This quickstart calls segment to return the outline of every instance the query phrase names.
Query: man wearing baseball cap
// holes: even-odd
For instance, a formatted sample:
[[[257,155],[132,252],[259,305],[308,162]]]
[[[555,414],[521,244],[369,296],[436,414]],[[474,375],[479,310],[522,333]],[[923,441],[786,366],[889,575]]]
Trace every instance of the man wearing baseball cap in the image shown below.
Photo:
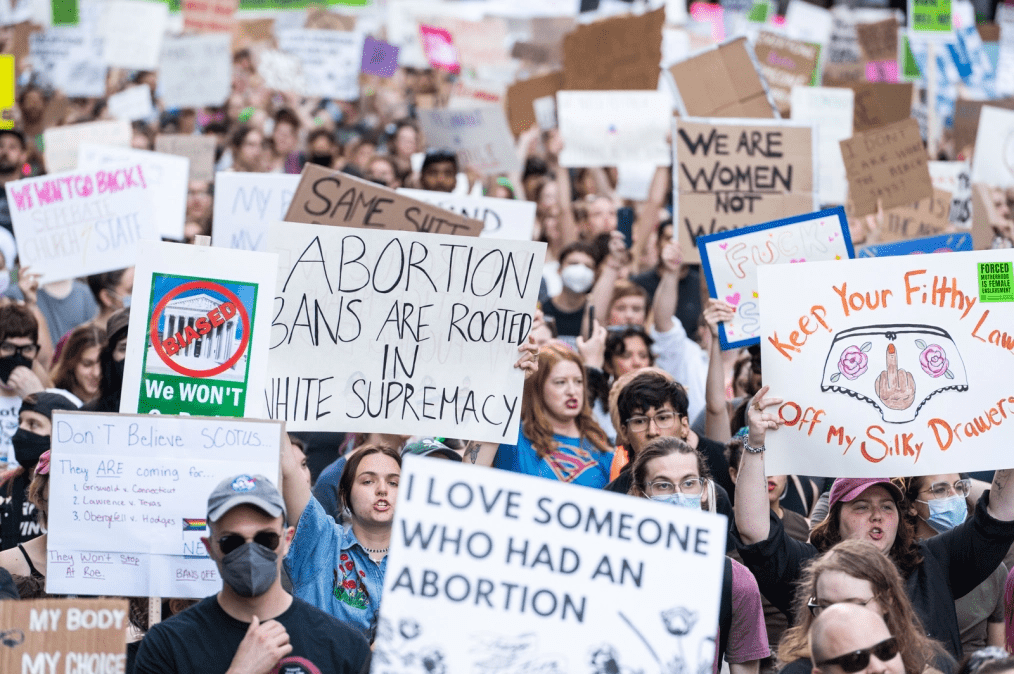
[[[266,477],[259,475],[239,475],[222,480],[209,495],[207,516],[208,536],[202,539],[211,559],[215,560],[224,583],[221,591],[151,629],[141,642],[136,661],[137,674],[219,672],[251,674],[329,672],[356,673],[369,671],[370,651],[366,639],[352,628],[286,592],[281,585],[280,568],[295,531],[286,524],[286,508],[281,494]]]

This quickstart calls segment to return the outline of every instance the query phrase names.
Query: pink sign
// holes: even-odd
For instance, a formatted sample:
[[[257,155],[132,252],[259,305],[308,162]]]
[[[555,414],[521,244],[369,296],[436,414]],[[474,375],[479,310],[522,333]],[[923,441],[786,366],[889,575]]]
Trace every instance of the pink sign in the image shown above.
[[[712,30],[712,38],[716,41],[723,41],[725,38],[725,32],[723,14],[723,9],[721,5],[701,2],[693,2],[690,7],[690,13],[693,20],[699,23],[711,24]]]
[[[457,75],[461,71],[456,50],[453,43],[451,34],[446,30],[441,28],[420,24],[420,31],[425,55],[432,66],[437,69],[442,69]]]
[[[866,61],[866,78],[868,82],[874,82],[899,83],[899,71],[897,61],[893,60],[886,60],[884,61]]]

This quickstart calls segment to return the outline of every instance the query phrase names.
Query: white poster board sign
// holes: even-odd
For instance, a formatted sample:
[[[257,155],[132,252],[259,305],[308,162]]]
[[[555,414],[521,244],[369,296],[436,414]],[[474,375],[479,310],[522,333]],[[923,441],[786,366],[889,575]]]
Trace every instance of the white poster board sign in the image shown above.
[[[427,656],[451,672],[605,672],[712,671],[724,562],[726,517],[514,473],[475,469],[410,455],[405,460],[384,585],[383,604],[374,651],[374,663],[398,663]],[[461,546],[439,545],[440,531],[461,535]],[[693,583],[673,582],[673,568]]]
[[[957,226],[964,229],[970,229],[972,224],[971,168],[968,161],[928,161],[928,166],[934,189],[941,189],[951,193],[951,200],[949,214],[949,220]]]
[[[791,116],[793,120],[814,126],[817,138],[818,166],[818,191],[820,204],[846,204],[848,192],[848,184],[839,141],[850,138],[853,134],[854,90],[846,88],[812,87],[793,86],[791,92]]]
[[[411,197],[484,222],[484,228],[480,236],[490,238],[528,241],[532,240],[536,208],[536,203],[531,201],[472,196],[405,188],[399,188],[399,192]]]
[[[58,411],[54,413],[50,483],[47,593],[60,594],[202,598],[221,590],[221,580],[200,539],[210,535],[206,523],[208,495],[225,477],[262,475],[277,483],[282,424],[250,420],[154,415],[97,414]]]
[[[139,85],[131,86],[109,97],[107,103],[108,111],[111,116],[117,119],[132,121],[147,119],[156,112],[152,100],[152,92],[150,87],[144,83]]]
[[[621,163],[650,163],[656,166],[671,166],[672,157],[667,137],[670,131],[672,116],[672,103],[667,94],[659,91],[559,91],[557,95],[557,112],[564,148],[560,155],[560,165],[566,167],[616,166]]]
[[[166,38],[162,46],[158,83],[160,96],[166,108],[192,108],[221,106],[226,100],[232,89],[232,60],[231,37],[229,33],[207,33]]]
[[[302,65],[302,71],[305,78],[304,95],[350,101],[358,99],[360,94],[358,78],[362,63],[363,35],[355,32],[318,29],[300,29],[277,30],[278,43],[281,50],[298,58]]]
[[[150,187],[145,181],[143,169],[140,165],[120,165],[94,170],[76,170],[10,182],[5,185],[21,266],[31,266],[33,273],[40,274],[42,283],[80,277],[130,266],[137,260],[137,245],[143,239],[158,239],[156,223],[152,213]]]
[[[503,108],[492,106],[468,109],[452,110],[418,110],[419,121],[429,146],[457,152],[461,172],[468,168],[484,175],[493,175],[516,172],[519,162]]]
[[[401,433],[458,437],[486,441],[516,441],[524,373],[513,367],[519,356],[517,346],[527,339],[539,289],[546,244],[401,231],[360,229],[278,222],[270,227],[268,250],[279,254],[278,283],[272,322],[268,387],[263,396],[268,419],[285,419],[289,430]]]
[[[103,59],[109,66],[137,70],[157,70],[162,40],[167,28],[168,16],[168,4],[141,0],[106,0],[103,4],[98,26],[98,35],[103,41]]]
[[[1008,361],[1014,348],[1014,294],[1010,251],[998,250],[862,259],[847,263],[821,262],[805,266],[775,265],[759,268],[764,382],[785,403],[773,409],[786,423],[767,435],[767,472],[772,475],[797,473],[855,477],[931,474],[1009,468],[1010,458],[1004,449],[1014,441],[1014,424],[1009,423],[1011,399]]]
[[[82,143],[79,147],[78,168],[82,170],[98,169],[113,165],[137,164],[142,167],[150,200],[150,216],[155,219],[159,236],[178,240],[183,240],[188,185],[189,160],[179,156],[134,149]]]
[[[283,220],[298,186],[301,175],[230,172],[220,172],[216,174],[212,237],[212,246],[254,251],[267,251],[267,236],[270,223]]]
[[[104,97],[106,93],[106,81],[107,67],[102,61],[102,41],[82,26],[60,26],[29,35],[29,42],[33,71],[69,97]]]
[[[1014,187],[1014,111],[988,106],[981,108],[972,166],[972,182],[1002,187]]]
[[[78,157],[78,146],[83,143],[91,143],[110,146],[130,147],[132,135],[130,122],[123,120],[92,122],[47,128],[43,133],[44,147],[44,158],[47,173],[55,173],[76,168]]]
[[[279,91],[301,93],[306,89],[307,85],[302,69],[302,64],[298,57],[276,50],[265,50],[258,55],[257,70],[264,82],[265,87]]]

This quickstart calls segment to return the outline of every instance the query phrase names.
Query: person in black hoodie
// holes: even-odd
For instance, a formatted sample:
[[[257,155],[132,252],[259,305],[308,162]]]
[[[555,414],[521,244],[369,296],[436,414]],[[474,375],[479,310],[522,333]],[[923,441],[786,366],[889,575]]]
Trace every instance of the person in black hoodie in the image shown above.
[[[125,307],[112,314],[107,323],[106,342],[100,353],[101,377],[98,397],[83,407],[84,411],[99,412],[119,412],[129,322],[130,308]]]

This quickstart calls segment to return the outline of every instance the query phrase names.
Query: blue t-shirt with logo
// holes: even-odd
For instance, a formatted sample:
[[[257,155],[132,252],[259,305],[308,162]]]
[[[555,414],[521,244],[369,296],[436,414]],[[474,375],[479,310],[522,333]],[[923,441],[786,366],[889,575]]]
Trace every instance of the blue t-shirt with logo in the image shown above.
[[[591,443],[578,438],[553,434],[553,438],[559,445],[545,457],[541,458],[520,427],[517,445],[500,444],[493,465],[499,469],[597,488],[604,488],[609,482],[609,475],[614,453],[598,451]]]

